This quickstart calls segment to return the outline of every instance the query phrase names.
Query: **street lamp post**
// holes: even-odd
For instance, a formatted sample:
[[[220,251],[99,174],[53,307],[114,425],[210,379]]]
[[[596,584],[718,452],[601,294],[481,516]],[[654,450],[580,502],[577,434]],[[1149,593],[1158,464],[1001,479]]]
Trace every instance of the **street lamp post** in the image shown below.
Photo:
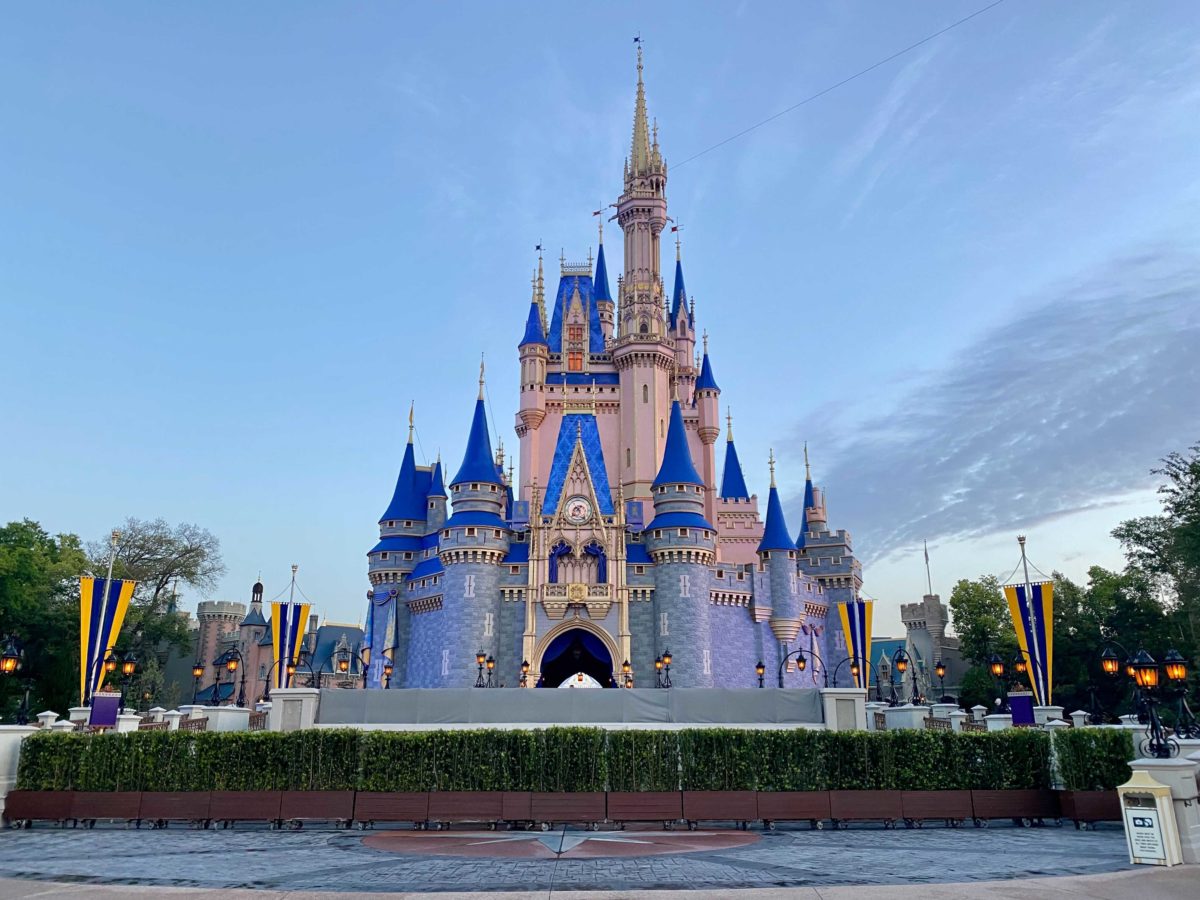
[[[765,666],[762,660],[760,658],[755,667],[755,671],[757,676],[759,689],[764,687],[764,680]]]
[[[487,686],[484,677],[484,673],[487,657],[482,649],[476,653],[476,661],[478,669],[477,678],[473,687],[479,688],[483,688]]]
[[[623,678],[622,681],[624,688],[629,689],[633,688],[633,680],[631,663],[628,659],[624,659],[621,669]]]
[[[894,707],[900,705],[895,677],[896,672],[900,673],[902,687],[904,674],[909,668],[909,659],[903,647],[899,647],[893,654],[891,671],[889,677],[891,692],[890,706]],[[913,678],[914,684],[913,703],[915,704],[918,692],[916,684],[916,675],[914,670]]]
[[[230,694],[233,695],[233,686],[236,680],[238,669],[242,669],[240,685],[235,705],[242,709],[246,706],[245,685],[245,671],[242,665],[243,659],[237,647],[232,647],[213,663],[218,666],[224,666],[225,671],[229,673],[229,681],[231,689]],[[214,691],[214,705],[220,705],[220,674],[218,670],[218,676]]]
[[[787,662],[794,658],[797,671],[802,673],[806,670],[808,663],[803,648],[787,653],[780,662],[777,672],[777,683],[780,688],[784,688],[784,672]],[[829,686],[829,673],[821,657],[813,650],[808,651],[820,665],[825,688]]]
[[[1174,731],[1177,738],[1192,739],[1200,738],[1200,724],[1187,703],[1187,689],[1188,667],[1185,659],[1176,649],[1170,649],[1164,658],[1164,669],[1177,701]]]
[[[22,667],[23,659],[23,651],[14,635],[8,635],[5,639],[3,649],[0,653],[0,675],[7,676],[15,674]],[[33,685],[33,681],[27,677],[22,683],[23,695],[15,717],[15,725],[27,725],[29,720],[29,695]]]
[[[656,679],[656,688],[668,688],[672,687],[672,682],[670,676],[670,669],[673,657],[669,649],[664,649],[663,654],[655,659]]]
[[[520,673],[519,686],[525,689],[528,685],[528,674],[530,670],[530,665],[528,661],[523,659],[520,668]]]
[[[198,658],[191,669],[194,682],[192,704],[196,706],[200,684],[206,670],[202,662]]]
[[[997,653],[993,653],[989,661],[989,671],[997,682],[1000,695],[998,699],[1000,704],[998,712],[1007,713],[1011,712],[1008,702],[1007,684],[1005,679],[1006,665]]]
[[[1179,748],[1178,744],[1168,733],[1164,727],[1157,710],[1159,703],[1158,692],[1160,685],[1160,669],[1158,664],[1145,649],[1141,649],[1133,660],[1134,676],[1144,695],[1148,720],[1147,737],[1142,743],[1140,748],[1143,753],[1156,759],[1167,759],[1177,755]]]
[[[129,651],[121,657],[120,664],[122,676],[120,706],[124,711],[128,690],[131,684],[133,676],[137,670],[137,658],[133,652]]]
[[[346,647],[335,652],[336,660],[336,671],[342,675],[347,675],[351,667],[351,660],[358,660],[364,689],[367,687],[369,667],[361,653],[356,653]]]
[[[944,703],[950,702],[946,694],[944,684],[944,680],[947,669],[943,661],[939,658],[935,663],[934,671],[939,680],[939,684],[941,696],[939,702]]]

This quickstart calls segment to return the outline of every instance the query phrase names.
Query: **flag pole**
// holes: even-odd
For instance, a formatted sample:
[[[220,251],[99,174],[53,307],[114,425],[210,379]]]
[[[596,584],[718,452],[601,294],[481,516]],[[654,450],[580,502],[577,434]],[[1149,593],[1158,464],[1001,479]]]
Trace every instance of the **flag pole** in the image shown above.
[[[923,541],[924,547],[924,559],[927,576],[928,594],[932,596],[933,595],[931,579],[929,554],[928,553],[927,540]]]
[[[1038,654],[1037,637],[1040,633],[1037,610],[1034,601],[1029,575],[1029,570],[1026,552],[1026,535],[1019,535],[1017,540],[1020,547],[1024,578],[1024,584],[1025,596],[1030,618],[1030,629],[1031,633],[1030,652],[1035,669],[1035,677],[1040,684],[1044,674],[1041,661]],[[1048,698],[1040,696],[1041,692],[1040,687],[1037,692],[1042,703],[1048,705]]]
[[[111,589],[112,576],[115,562],[115,554],[121,535],[120,530],[114,528],[110,534],[110,556],[101,607],[102,614],[97,624],[98,631],[93,634],[92,645],[94,652],[100,654],[96,660],[89,660],[90,667],[86,684],[86,695],[83,699],[84,706],[88,704],[93,693],[92,684],[97,661],[103,658],[108,649],[97,646],[100,642],[100,635],[105,632],[107,602]]]

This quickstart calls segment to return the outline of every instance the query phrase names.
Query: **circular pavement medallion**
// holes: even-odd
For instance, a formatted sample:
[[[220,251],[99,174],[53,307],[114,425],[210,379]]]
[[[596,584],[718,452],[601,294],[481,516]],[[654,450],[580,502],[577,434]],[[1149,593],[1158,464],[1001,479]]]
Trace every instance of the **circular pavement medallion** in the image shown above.
[[[552,859],[581,859],[607,857],[633,857],[718,851],[745,847],[759,841],[761,836],[752,832],[729,831],[713,832],[613,831],[590,832],[581,830],[560,829],[549,832],[452,832],[398,831],[375,834],[363,837],[363,843],[373,849],[404,855]]]

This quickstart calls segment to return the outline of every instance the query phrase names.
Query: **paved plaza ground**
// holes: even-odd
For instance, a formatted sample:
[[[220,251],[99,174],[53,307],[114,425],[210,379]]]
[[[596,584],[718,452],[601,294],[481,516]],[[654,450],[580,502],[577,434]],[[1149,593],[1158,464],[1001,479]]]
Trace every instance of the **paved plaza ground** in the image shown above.
[[[419,892],[516,892],[525,896],[567,895],[575,891],[605,891],[616,897],[640,897],[652,891],[703,891],[714,897],[749,888],[808,888],[774,893],[791,897],[851,896],[826,889],[841,885],[923,885],[919,894],[901,895],[881,889],[854,896],[1025,896],[1034,883],[1011,878],[1118,873],[1093,884],[1125,885],[1114,893],[1089,893],[1075,887],[1062,896],[1200,898],[1200,872],[1190,867],[1181,871],[1191,878],[1162,874],[1133,891],[1129,872],[1123,834],[1116,826],[1083,833],[1068,826],[1027,829],[995,826],[988,828],[889,830],[865,826],[842,831],[811,831],[804,827],[769,832],[636,830],[599,832],[377,831],[165,830],[39,828],[0,834],[0,898],[53,895],[61,890],[48,882],[68,883],[62,889],[80,896],[100,895],[100,885],[121,886],[117,894],[133,895],[129,885],[216,890],[184,890],[178,896],[221,895],[238,888],[277,892]]]

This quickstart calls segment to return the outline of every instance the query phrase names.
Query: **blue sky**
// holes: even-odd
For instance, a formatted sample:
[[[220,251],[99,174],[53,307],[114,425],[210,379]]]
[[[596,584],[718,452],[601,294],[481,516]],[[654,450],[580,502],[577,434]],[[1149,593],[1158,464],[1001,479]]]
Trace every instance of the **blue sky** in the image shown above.
[[[806,439],[835,524],[852,530],[884,631],[925,587],[919,543],[930,540],[935,588],[946,595],[956,578],[1008,573],[1017,559],[1015,533],[1027,530],[1036,563],[1080,577],[1090,562],[1117,565],[1121,554],[1107,533],[1120,519],[1154,509],[1150,469],[1161,455],[1200,439],[1200,21],[1191,2],[1048,4],[1011,1],[716,151],[692,155],[987,4],[983,3],[630,4],[75,4],[10,8],[0,35],[0,396],[0,514],[95,538],[127,515],[200,523],[221,537],[228,573],[216,597],[242,600],[260,569],[270,596],[284,588],[293,561],[305,592],[331,620],[356,621],[365,602],[365,559],[400,463],[408,401],[415,399],[421,453],[458,461],[469,420],[480,352],[488,357],[491,411],[511,447],[517,360],[536,242],[581,260],[596,240],[592,210],[615,200],[631,130],[634,33],[645,38],[647,94],[669,167],[670,212],[684,224],[684,264],[752,489],[765,496],[767,448],[774,447],[794,529]]]

